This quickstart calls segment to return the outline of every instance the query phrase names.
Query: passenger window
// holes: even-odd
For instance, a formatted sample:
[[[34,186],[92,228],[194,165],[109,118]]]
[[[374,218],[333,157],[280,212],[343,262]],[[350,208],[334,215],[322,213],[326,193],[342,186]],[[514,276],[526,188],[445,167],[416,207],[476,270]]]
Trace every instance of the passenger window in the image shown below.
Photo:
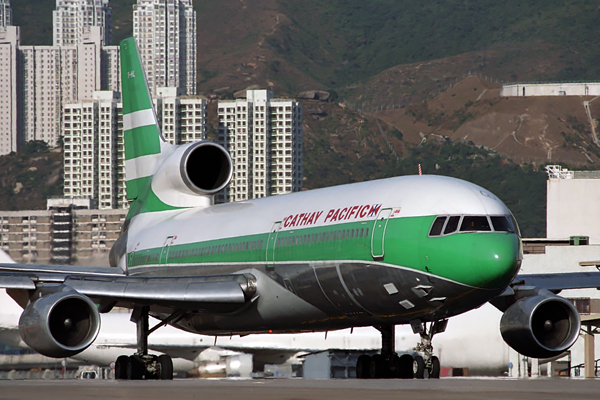
[[[463,219],[460,230],[461,232],[476,231],[491,231],[491,226],[490,228],[489,222],[486,216],[464,216]]]
[[[443,227],[447,217],[437,217],[434,221],[429,233],[430,236],[438,236],[441,234],[442,230]]]
[[[459,216],[451,216],[453,217],[449,217],[448,221],[444,230],[444,234],[449,234],[454,232],[457,230],[460,218]]]

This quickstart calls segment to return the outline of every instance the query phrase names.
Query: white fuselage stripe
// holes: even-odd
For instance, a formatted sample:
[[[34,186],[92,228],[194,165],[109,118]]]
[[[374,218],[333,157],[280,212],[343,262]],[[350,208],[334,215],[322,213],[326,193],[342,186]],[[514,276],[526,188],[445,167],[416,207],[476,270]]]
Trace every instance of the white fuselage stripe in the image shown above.
[[[162,154],[158,153],[139,157],[129,160],[125,160],[126,181],[132,181],[130,180],[146,177],[153,175],[160,160]]]
[[[149,109],[141,110],[127,114],[123,114],[123,130],[125,131],[133,129],[144,126],[155,125],[157,121],[156,121],[153,109]]]

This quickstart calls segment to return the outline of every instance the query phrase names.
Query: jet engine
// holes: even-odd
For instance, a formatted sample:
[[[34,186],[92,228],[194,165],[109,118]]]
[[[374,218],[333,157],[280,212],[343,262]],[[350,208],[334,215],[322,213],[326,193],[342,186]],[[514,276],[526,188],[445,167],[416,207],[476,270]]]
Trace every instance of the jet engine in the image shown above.
[[[156,173],[153,179],[153,188],[163,194],[171,191],[185,195],[213,195],[225,188],[232,176],[232,160],[228,153],[221,145],[208,141],[202,141],[178,146]]]
[[[505,311],[500,323],[500,329],[502,336],[506,343],[519,353],[529,357],[538,358],[548,358],[556,356],[570,348],[578,338],[580,327],[580,319],[577,311],[573,304],[564,298],[553,294],[545,290],[539,290],[535,296],[525,297],[518,300]]]
[[[63,286],[61,291],[54,292],[35,299],[24,311],[19,320],[19,332],[24,342],[34,350],[48,357],[60,358],[72,356],[81,352],[91,345],[98,334],[100,327],[100,319],[98,311],[94,303],[87,297],[70,288]]]

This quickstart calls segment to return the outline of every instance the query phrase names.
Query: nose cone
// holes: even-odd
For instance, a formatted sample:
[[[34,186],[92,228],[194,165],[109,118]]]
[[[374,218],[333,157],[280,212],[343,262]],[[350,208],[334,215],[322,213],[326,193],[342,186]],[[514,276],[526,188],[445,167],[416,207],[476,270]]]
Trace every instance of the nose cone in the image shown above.
[[[517,234],[509,233],[496,232],[498,233],[478,234],[473,235],[473,245],[471,263],[475,273],[472,284],[478,287],[492,289],[504,288],[511,282],[519,270],[522,258],[522,253],[521,242]]]

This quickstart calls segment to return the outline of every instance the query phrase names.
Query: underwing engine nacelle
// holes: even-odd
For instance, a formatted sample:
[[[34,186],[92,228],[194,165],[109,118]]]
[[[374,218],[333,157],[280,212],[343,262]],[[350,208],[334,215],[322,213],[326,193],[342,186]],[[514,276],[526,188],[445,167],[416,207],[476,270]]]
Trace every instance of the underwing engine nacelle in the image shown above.
[[[548,358],[556,356],[567,350],[574,344],[578,337],[580,328],[580,320],[578,312],[571,302],[564,298],[553,294],[545,290],[539,290],[536,295],[519,299],[505,311],[500,323],[501,334],[506,343],[519,353],[529,357],[538,358]]]
[[[177,206],[194,206],[198,196],[211,196],[224,189],[231,179],[233,168],[230,155],[222,146],[210,141],[200,141],[179,146],[168,157],[153,177],[152,188],[161,198],[169,204]]]
[[[66,286],[60,286],[58,290],[35,299],[24,311],[19,320],[19,333],[24,342],[34,350],[48,357],[60,358],[69,357],[81,352],[90,346],[97,337],[100,327],[100,317],[96,306],[89,298]]]

